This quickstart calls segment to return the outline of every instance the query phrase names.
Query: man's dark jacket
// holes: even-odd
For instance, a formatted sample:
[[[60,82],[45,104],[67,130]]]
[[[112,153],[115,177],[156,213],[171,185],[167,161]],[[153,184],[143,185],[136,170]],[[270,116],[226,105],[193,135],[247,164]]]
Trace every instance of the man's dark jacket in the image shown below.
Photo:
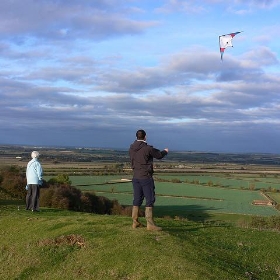
[[[129,153],[131,162],[131,166],[133,170],[133,178],[138,179],[144,179],[152,177],[154,171],[153,170],[153,158],[160,159],[162,159],[167,153],[165,150],[161,151],[157,149],[153,148],[153,146],[148,145],[145,141],[139,140],[135,140],[130,146]]]

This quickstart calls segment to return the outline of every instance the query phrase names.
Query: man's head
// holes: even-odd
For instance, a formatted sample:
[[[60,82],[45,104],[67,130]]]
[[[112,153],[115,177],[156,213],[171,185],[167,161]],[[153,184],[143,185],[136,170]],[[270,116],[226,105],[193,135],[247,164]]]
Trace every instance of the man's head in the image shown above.
[[[141,129],[136,132],[136,136],[137,140],[145,140],[146,138],[146,132],[143,130]]]

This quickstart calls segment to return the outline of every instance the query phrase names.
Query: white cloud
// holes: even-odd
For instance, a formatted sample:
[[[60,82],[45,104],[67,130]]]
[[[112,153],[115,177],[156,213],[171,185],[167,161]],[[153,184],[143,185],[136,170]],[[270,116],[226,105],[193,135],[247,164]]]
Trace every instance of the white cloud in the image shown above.
[[[261,151],[279,149],[273,139],[280,136],[278,131],[279,119],[279,54],[276,40],[278,33],[277,24],[260,23],[253,14],[243,17],[228,13],[228,9],[252,11],[256,14],[259,9],[266,16],[275,17],[278,1],[245,1],[233,1],[229,4],[222,1],[115,1],[65,1],[8,1],[0,2],[0,60],[2,66],[0,70],[0,123],[2,143],[28,143],[65,145],[126,147],[134,137],[134,131],[140,127],[147,129],[154,144],[169,145],[171,149],[225,150],[244,151],[251,149]],[[246,31],[235,38],[235,48],[226,50],[223,61],[220,60],[218,41],[221,30],[238,31],[241,25],[246,27]],[[263,146],[265,132],[265,141],[273,143],[267,147]],[[162,13],[164,8],[169,13]],[[250,140],[255,144],[250,146]]]

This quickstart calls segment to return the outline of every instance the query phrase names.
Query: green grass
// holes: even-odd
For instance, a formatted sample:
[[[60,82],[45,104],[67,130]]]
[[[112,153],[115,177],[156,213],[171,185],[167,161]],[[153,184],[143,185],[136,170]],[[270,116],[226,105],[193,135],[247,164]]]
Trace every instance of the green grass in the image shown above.
[[[208,185],[211,181],[214,185],[225,188],[244,189],[248,189],[254,185],[255,190],[267,189],[280,189],[279,180],[275,175],[266,175],[266,177],[261,177],[260,174],[247,174],[229,173],[201,174],[191,174],[169,173],[159,173],[154,176],[157,178],[168,180],[177,179],[183,182],[198,182],[198,185]],[[131,179],[132,175],[116,175],[94,176],[89,175],[87,176],[70,176],[70,181],[71,179],[73,185],[92,185],[101,184],[113,180],[117,179],[126,178]],[[53,176],[45,176],[46,181]]]
[[[1,238],[0,261],[0,279],[4,280],[17,279],[50,279],[55,280],[68,279],[104,279],[143,280],[176,279],[180,280],[205,279],[210,280],[219,279],[259,279],[263,280],[280,279],[280,262],[279,257],[280,245],[278,232],[256,230],[236,227],[236,221],[248,219],[248,216],[232,215],[226,214],[213,216],[209,215],[201,220],[189,219],[180,220],[156,218],[157,224],[163,227],[163,232],[149,232],[144,228],[132,230],[130,217],[99,215],[56,210],[43,208],[41,212],[35,213],[23,210],[24,206],[22,202],[0,205],[0,230]],[[70,243],[68,239],[71,236],[83,242],[77,243]],[[199,213],[194,212],[193,217]],[[141,217],[142,222],[146,221]]]
[[[236,188],[220,187],[211,187],[199,184],[164,182],[156,182],[156,205],[161,208],[162,215],[173,215],[185,216],[190,211],[194,210],[206,212],[225,213],[235,213],[251,215],[262,215],[264,216],[279,215],[279,211],[270,206],[257,206],[252,204],[254,200],[267,200],[260,191]],[[105,183],[122,178],[119,174],[114,176],[70,176],[71,184],[84,191],[93,191],[98,195],[105,196],[110,199],[115,199],[124,205],[131,205],[132,201],[132,183]],[[168,178],[172,178],[171,174]]]
[[[186,217],[190,211],[196,210],[202,212],[229,213],[233,213],[249,215],[260,215],[264,216],[279,215],[279,211],[273,207],[268,205],[264,206],[252,205],[254,200],[268,200],[263,196],[259,190],[249,190],[248,188],[242,189],[240,185],[236,185],[236,178],[240,177],[244,180],[269,180],[266,182],[276,179],[273,177],[259,178],[259,174],[235,174],[231,175],[223,174],[203,175],[187,174],[189,175],[175,174],[170,174],[164,175],[160,174],[158,177],[164,178],[170,180],[169,182],[155,182],[156,186],[156,204],[161,210],[157,213],[163,216],[169,215],[172,216],[179,216]],[[132,201],[132,182],[111,183],[124,178],[130,178],[129,176],[115,175],[108,175],[106,176],[70,176],[71,184],[84,191],[94,191],[97,195],[104,196],[110,199],[116,199],[123,205],[131,205]],[[223,181],[225,186],[211,186],[200,184],[210,181],[215,182],[215,180]],[[186,177],[190,183],[192,179],[200,182],[199,184],[189,183],[185,182]],[[175,183],[170,181],[175,178],[182,180],[182,183]],[[247,185],[249,181],[245,181]]]
[[[270,194],[269,192],[269,196],[273,199],[279,204],[280,204],[280,193],[271,192]]]

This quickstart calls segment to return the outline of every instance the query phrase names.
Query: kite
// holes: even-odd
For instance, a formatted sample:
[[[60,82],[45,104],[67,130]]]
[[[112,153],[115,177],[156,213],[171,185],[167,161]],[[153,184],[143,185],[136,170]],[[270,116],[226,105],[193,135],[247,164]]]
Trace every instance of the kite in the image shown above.
[[[220,48],[221,60],[223,60],[223,58],[224,50],[228,47],[233,47],[232,42],[233,37],[238,34],[242,32],[234,32],[236,33],[232,33],[224,35],[219,36],[219,42]]]

